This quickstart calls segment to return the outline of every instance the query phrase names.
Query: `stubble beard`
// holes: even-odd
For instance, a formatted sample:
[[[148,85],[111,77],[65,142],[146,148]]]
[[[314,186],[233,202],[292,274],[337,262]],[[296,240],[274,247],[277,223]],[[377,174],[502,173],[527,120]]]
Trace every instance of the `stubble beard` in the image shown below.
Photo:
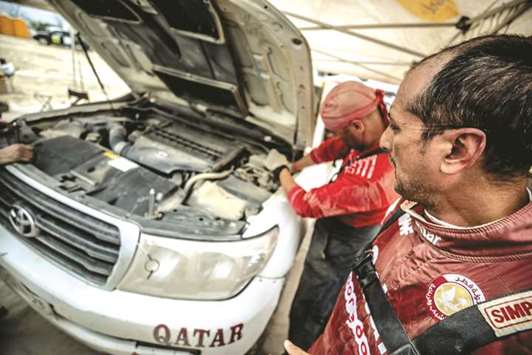
[[[395,191],[405,199],[411,201],[417,202],[426,208],[431,208],[435,203],[433,194],[431,193],[426,185],[416,179],[412,181],[408,182],[404,182],[398,179],[396,174]]]

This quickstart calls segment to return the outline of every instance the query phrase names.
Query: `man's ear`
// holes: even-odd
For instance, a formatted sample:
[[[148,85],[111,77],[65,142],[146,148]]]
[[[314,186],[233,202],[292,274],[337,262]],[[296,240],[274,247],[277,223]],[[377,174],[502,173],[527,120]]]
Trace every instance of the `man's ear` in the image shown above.
[[[353,128],[358,131],[364,130],[365,127],[363,122],[361,121],[363,120],[355,120],[351,122],[352,129]]]
[[[446,141],[446,145],[448,150],[447,154],[442,161],[440,165],[441,172],[445,174],[454,174],[472,166],[479,161],[486,147],[486,136],[484,132],[475,128],[463,128],[446,131],[442,134],[442,138]]]

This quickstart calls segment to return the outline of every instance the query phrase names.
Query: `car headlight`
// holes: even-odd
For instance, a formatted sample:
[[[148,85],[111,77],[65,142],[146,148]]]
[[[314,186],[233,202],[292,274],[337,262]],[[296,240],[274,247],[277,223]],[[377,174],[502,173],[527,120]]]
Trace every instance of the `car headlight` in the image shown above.
[[[243,289],[251,279],[263,269],[270,257],[276,245],[279,230],[277,226],[261,234],[253,237],[234,241],[212,242],[174,239],[144,234],[141,236],[138,249],[132,265],[118,288],[126,291],[162,297],[186,299],[216,300],[229,298],[235,295]]]

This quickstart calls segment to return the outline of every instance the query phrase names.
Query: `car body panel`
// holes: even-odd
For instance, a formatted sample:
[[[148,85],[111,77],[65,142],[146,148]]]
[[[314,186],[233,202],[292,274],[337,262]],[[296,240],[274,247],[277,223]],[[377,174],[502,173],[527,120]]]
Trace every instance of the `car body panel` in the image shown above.
[[[167,194],[185,208],[165,211],[166,215],[147,213],[136,214],[97,194],[111,185],[121,187],[119,194],[128,195],[155,184],[157,178],[178,190],[186,190],[187,182],[200,175],[234,173],[243,166],[253,167],[251,160],[275,146],[293,156],[311,144],[315,116],[309,48],[299,32],[279,11],[263,0],[176,1],[179,6],[195,9],[202,15],[192,20],[166,17],[171,1],[94,0],[90,2],[51,0],[54,5],[130,86],[132,94],[124,98],[21,117],[20,121],[35,129],[39,150],[50,142],[49,160],[56,162],[66,155],[65,144],[71,149],[73,165],[53,174],[38,156],[31,165],[17,164],[3,168],[0,175],[7,172],[11,177],[0,176],[10,198],[0,198],[4,216],[17,213],[18,204],[28,203],[26,212],[39,211],[38,228],[46,225],[40,216],[48,213],[65,227],[62,231],[42,229],[42,235],[28,236],[16,229],[16,221],[7,218],[7,225],[0,229],[0,264],[0,276],[35,309],[52,323],[91,347],[111,354],[244,354],[258,341],[277,305],[285,277],[293,263],[303,231],[301,218],[297,217],[283,194],[272,182],[271,172],[262,168],[262,179],[233,181],[221,186],[230,191],[231,183],[247,189],[249,200],[256,198],[258,206],[235,220],[225,220],[186,203],[186,196]],[[149,283],[162,281],[147,292],[142,287],[151,276],[152,256],[139,250],[144,241],[170,239],[176,251],[184,240],[192,251],[208,244],[208,254],[219,245],[233,243],[231,247],[238,254],[239,245],[258,240],[270,230],[278,230],[266,256],[258,264],[254,255],[243,263],[261,266],[244,278],[240,288],[203,298],[169,294],[164,284],[186,285],[184,276],[178,272],[152,278]],[[240,145],[248,149],[246,157],[234,156],[234,163],[223,165],[226,170],[221,172],[210,168],[185,169],[180,178],[144,161],[121,155],[111,143],[111,126],[118,123],[129,134],[137,133],[134,139],[120,141],[132,146],[147,139],[144,134],[155,127],[177,126],[175,140],[186,138],[177,134],[196,129],[206,136],[228,140],[231,150],[223,151],[222,159]],[[86,230],[68,224],[65,218],[81,213],[96,224],[103,222],[119,230],[112,252],[117,253],[117,261],[106,268],[111,270],[102,284],[91,282],[59,262],[66,256],[75,262],[78,251],[94,253],[83,241]],[[90,170],[85,163],[94,161],[103,162],[102,177],[112,169],[122,170],[106,180],[93,180],[82,174],[92,187],[69,190],[62,182]],[[122,180],[111,178],[136,169],[145,171],[155,180],[128,185]],[[51,240],[78,248],[74,254],[57,247],[60,257],[54,258],[43,251]],[[171,149],[178,150],[167,141],[154,152],[169,160]],[[80,125],[47,136],[60,123],[72,124],[79,119]],[[155,190],[132,200],[156,204]],[[187,149],[193,154],[199,136],[190,133]],[[76,128],[99,124],[98,130],[75,134]],[[37,206],[39,199],[26,199],[32,192],[48,205],[49,211]],[[101,248],[102,236],[89,234],[86,238]],[[105,136],[103,140],[88,141],[88,136],[95,133]],[[68,143],[50,143],[60,137],[69,137]],[[178,259],[177,254],[165,254],[169,263]],[[129,276],[140,283],[126,285]],[[92,154],[83,162],[83,151]],[[169,26],[181,19],[183,26]],[[199,264],[210,257],[197,257]],[[170,215],[182,218],[165,220]],[[54,210],[54,202],[62,207]],[[16,186],[16,180],[26,187]],[[60,132],[66,136],[52,136]]]
[[[134,346],[143,345],[148,349],[163,345],[167,348],[198,349],[204,354],[242,354],[250,348],[261,335],[278,301],[284,278],[273,279],[258,277],[241,293],[235,297],[224,301],[187,301],[141,295],[117,290],[111,291],[89,286],[33,252],[33,250],[0,226],[0,250],[9,250],[9,253],[0,259],[0,266],[9,272],[0,273],[0,277],[42,315],[74,336],[84,329],[93,337],[80,337],[81,341],[96,349],[104,349],[114,354],[120,354],[120,345],[130,339],[134,339]],[[152,354],[147,351],[140,354]],[[19,263],[22,258],[25,262]]]

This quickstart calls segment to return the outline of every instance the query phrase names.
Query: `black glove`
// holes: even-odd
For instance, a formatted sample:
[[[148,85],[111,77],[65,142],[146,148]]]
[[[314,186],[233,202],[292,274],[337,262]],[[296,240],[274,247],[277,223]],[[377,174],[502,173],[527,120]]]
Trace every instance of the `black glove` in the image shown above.
[[[281,172],[285,169],[289,169],[290,168],[286,165],[281,165],[273,170],[272,173],[272,177],[274,182],[278,184],[280,183],[280,180],[279,180]]]

